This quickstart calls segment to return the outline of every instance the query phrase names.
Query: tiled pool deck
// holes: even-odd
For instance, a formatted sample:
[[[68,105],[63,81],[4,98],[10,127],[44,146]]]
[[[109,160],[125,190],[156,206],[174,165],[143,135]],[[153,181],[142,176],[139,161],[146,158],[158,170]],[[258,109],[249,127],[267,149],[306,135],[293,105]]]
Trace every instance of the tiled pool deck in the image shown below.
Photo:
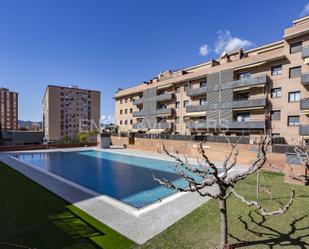
[[[10,157],[8,153],[0,153],[0,160],[41,185],[65,199],[103,223],[109,226],[130,239],[141,245],[158,234],[201,205],[209,200],[209,198],[203,198],[195,193],[177,193],[163,199],[162,201],[152,204],[140,209],[135,208],[124,203],[80,186],[48,172],[38,170]],[[167,155],[163,154],[126,149],[106,149],[107,152],[138,156],[155,159],[168,160],[173,161]],[[85,148],[56,149],[33,151],[24,151],[21,153],[30,152],[76,151],[93,149],[97,151],[97,147],[89,147]],[[245,168],[241,166],[234,169],[233,174],[240,171]],[[190,158],[189,162],[196,163],[195,159]],[[215,191],[214,187],[211,191]]]

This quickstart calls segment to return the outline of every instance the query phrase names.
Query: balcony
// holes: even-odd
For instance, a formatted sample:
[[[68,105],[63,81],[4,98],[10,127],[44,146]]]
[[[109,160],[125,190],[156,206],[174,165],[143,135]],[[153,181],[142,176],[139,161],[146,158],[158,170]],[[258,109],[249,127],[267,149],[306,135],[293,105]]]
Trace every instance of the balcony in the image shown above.
[[[233,104],[233,109],[252,109],[262,107],[263,109],[266,105],[266,98],[260,98],[262,99],[257,99],[239,100],[233,101],[232,106]]]
[[[302,50],[302,58],[304,59],[309,57],[309,46],[305,47],[303,47]]]
[[[188,88],[186,91],[186,95],[192,97],[203,95],[207,93],[207,86],[203,87],[197,88]]]
[[[264,86],[267,82],[267,77],[266,75],[262,75],[260,76],[252,77],[239,80],[228,83],[222,84],[221,89],[225,89],[234,88],[236,91],[237,89],[238,88],[245,88]]]
[[[228,129],[264,129],[265,127],[266,122],[267,121],[264,120],[260,121],[248,121],[238,122],[236,121],[222,122],[222,124],[215,123],[217,122],[197,121],[187,123],[186,127],[189,129],[220,129],[220,128],[225,130]]]
[[[194,106],[190,105],[192,106],[187,106],[186,108],[186,112],[189,113],[194,112],[198,112],[207,111],[207,105],[198,105]]]
[[[309,125],[300,125],[299,128],[299,135],[304,136],[305,136],[309,135]]]
[[[142,111],[136,111],[134,112],[133,113],[133,117],[140,117],[144,116],[144,112]]]
[[[302,74],[301,77],[301,84],[303,84],[305,86],[309,85],[309,73],[305,74]]]
[[[168,108],[164,109],[157,109],[156,111],[156,115],[159,116],[171,116],[173,114],[173,110],[175,109],[172,108]]]
[[[173,100],[175,96],[174,93],[169,92],[171,93],[166,93],[159,95],[156,96],[156,101],[159,102],[169,101]]]
[[[160,122],[155,124],[151,124],[146,122],[144,123],[133,124],[133,129],[171,129],[173,124],[173,123],[164,122]]]
[[[143,104],[144,100],[144,98],[140,98],[138,99],[134,99],[133,104],[135,105],[139,105]]]
[[[309,110],[309,98],[303,98],[305,99],[301,99],[300,102],[300,110]]]
[[[264,120],[260,120],[262,121],[245,121],[239,122],[235,121],[231,121],[227,123],[227,128],[230,129],[264,129],[265,127],[266,121]]]

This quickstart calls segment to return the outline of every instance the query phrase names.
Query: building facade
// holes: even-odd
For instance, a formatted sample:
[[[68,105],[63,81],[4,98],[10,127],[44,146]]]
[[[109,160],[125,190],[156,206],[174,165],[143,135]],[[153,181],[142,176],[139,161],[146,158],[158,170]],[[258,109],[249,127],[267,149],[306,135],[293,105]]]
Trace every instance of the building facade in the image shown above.
[[[0,97],[1,101],[0,110],[0,120],[1,128],[4,130],[16,130],[18,127],[18,93],[9,91],[9,89],[4,88],[0,88]]]
[[[123,132],[135,132],[158,133],[162,132],[197,135],[226,133],[231,135],[244,133],[253,136],[263,133],[267,130],[271,131],[273,137],[283,137],[287,143],[309,142],[309,16],[294,21],[292,26],[284,30],[283,40],[246,51],[240,50],[224,54],[218,59],[177,71],[165,71],[149,81],[131,88],[118,90],[115,96],[116,123]]]
[[[100,127],[100,92],[91,90],[81,89],[77,87],[71,87],[53,86],[49,85],[46,89],[43,101],[43,126],[45,137],[48,141],[54,141],[62,139],[66,137],[71,138],[75,138],[80,131],[99,131]]]

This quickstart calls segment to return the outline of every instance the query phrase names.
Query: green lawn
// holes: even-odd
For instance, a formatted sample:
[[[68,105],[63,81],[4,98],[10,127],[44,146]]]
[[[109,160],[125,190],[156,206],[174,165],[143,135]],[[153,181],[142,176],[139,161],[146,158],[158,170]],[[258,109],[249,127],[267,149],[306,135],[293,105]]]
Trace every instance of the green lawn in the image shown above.
[[[5,245],[5,243],[11,243],[38,249],[89,249],[101,248],[108,249],[125,249],[135,247],[134,243],[91,217],[72,205],[57,196],[4,164],[0,163],[0,248],[18,248]]]
[[[142,246],[137,246],[131,241],[125,238],[52,193],[5,165],[0,164],[0,244],[0,248],[14,248],[4,246],[1,242],[8,242],[41,249],[78,248],[82,249],[101,248],[107,249],[111,248],[162,249],[174,248],[181,249],[215,248],[219,237],[218,205],[216,200],[210,201],[187,216]],[[293,205],[286,214],[267,218],[265,221],[252,210],[242,204],[239,200],[232,197],[228,202],[229,214],[230,242],[237,243],[237,239],[249,241],[248,245],[242,248],[289,248],[309,248],[309,187],[289,185],[283,183],[283,176],[279,174],[263,172],[269,187],[273,190],[273,201],[263,201],[266,206],[274,208],[278,205],[275,201],[287,202],[292,186],[296,191],[296,197]],[[256,176],[252,176],[239,184],[238,191],[249,198],[255,199]],[[265,198],[265,194],[261,194],[261,199]]]
[[[237,243],[237,240],[244,240],[249,242],[244,248],[264,249],[268,248],[279,248],[294,249],[298,248],[302,249],[309,248],[309,186],[297,186],[283,183],[283,176],[275,173],[265,172],[263,174],[273,193],[273,201],[262,201],[269,209],[278,207],[276,200],[286,203],[289,199],[291,189],[293,186],[296,192],[296,197],[292,207],[283,215],[269,217],[264,220],[251,209],[247,207],[234,197],[231,197],[228,202],[229,215],[230,243]],[[147,243],[137,248],[142,249],[152,249],[156,248],[172,249],[170,248],[181,249],[191,248],[198,249],[214,249],[219,241],[219,219],[218,204],[216,200],[212,200],[190,214]],[[254,174],[241,183],[238,187],[238,192],[243,194],[248,198],[255,199],[256,177]],[[266,197],[266,194],[262,194],[261,199]]]

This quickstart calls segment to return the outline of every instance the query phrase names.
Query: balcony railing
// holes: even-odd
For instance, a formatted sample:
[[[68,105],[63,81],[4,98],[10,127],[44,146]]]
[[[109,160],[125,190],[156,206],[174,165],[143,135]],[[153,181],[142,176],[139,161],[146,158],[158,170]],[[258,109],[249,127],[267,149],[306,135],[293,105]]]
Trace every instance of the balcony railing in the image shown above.
[[[265,127],[266,121],[264,120],[260,121],[245,121],[239,122],[235,121],[223,122],[222,120],[222,124],[214,124],[214,122],[200,121],[196,121],[188,123],[187,123],[186,127],[189,129],[237,129],[264,129]]]
[[[165,109],[157,109],[156,111],[156,115],[172,115],[173,113],[173,108],[167,108]]]
[[[191,105],[186,107],[186,111],[187,113],[196,112],[206,111],[207,109],[207,105]]]
[[[299,128],[299,135],[304,136],[305,136],[309,135],[309,125],[300,125]]]
[[[267,82],[267,76],[265,75],[260,75],[262,76],[257,76],[249,78],[242,79],[228,83],[223,84],[221,85],[221,89],[237,88],[248,87],[252,86],[252,87],[260,85],[265,85]]]
[[[308,58],[309,56],[309,46],[305,46],[307,47],[303,47],[302,50],[302,58],[305,59],[303,58]]]
[[[175,97],[174,93],[173,93],[169,92],[171,93],[167,93],[161,94],[156,96],[156,100],[157,102],[170,101]]]
[[[173,124],[172,123],[164,122],[160,122],[155,124],[151,124],[146,122],[144,123],[133,124],[133,129],[171,129]]]
[[[192,97],[202,95],[207,93],[207,86],[203,86],[205,87],[195,88],[188,88],[186,91],[186,95]]]
[[[133,104],[135,105],[139,105],[143,104],[144,100],[144,98],[140,98],[138,99],[134,99]]]
[[[133,117],[140,117],[144,116],[144,112],[142,111],[136,111],[134,112],[133,113]]]
[[[301,99],[300,102],[300,109],[303,110],[309,110],[309,98],[303,98],[305,99]]]
[[[306,85],[308,85],[309,83],[309,73],[305,74],[302,74],[301,77],[301,84]]]
[[[257,99],[239,100],[233,101],[233,107],[234,109],[241,108],[246,108],[261,107],[265,107],[266,105],[266,98],[260,98],[262,99]]]

